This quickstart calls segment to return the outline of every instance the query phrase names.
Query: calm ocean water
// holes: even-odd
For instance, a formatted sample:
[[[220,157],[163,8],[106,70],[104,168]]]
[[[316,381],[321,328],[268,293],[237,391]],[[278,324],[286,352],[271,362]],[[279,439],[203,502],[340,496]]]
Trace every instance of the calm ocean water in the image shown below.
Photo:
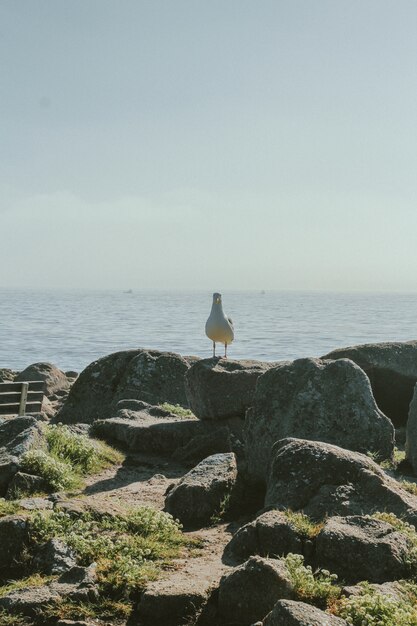
[[[0,289],[0,366],[20,370],[33,362],[50,361],[65,370],[80,370],[97,358],[118,350],[145,347],[207,357],[211,356],[212,347],[204,332],[205,321],[210,313],[212,294],[208,292],[96,291],[67,290],[45,291]],[[321,355],[335,348],[359,343],[417,339],[417,294],[387,294],[296,292],[223,292],[224,311],[234,320],[236,340],[229,348],[229,358],[249,358],[265,360],[279,360]]]

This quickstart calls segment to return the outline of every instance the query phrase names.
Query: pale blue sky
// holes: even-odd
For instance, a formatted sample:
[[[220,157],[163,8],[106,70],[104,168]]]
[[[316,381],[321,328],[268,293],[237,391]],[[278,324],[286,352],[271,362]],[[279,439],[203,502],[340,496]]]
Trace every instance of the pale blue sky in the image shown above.
[[[0,286],[24,285],[52,287],[250,289],[417,290],[417,1],[408,0],[0,0]]]

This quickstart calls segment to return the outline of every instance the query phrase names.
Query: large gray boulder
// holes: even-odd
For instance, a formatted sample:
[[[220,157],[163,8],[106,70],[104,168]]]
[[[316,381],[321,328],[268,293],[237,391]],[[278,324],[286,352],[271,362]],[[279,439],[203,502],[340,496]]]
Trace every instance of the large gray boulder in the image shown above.
[[[273,609],[262,622],[262,626],[348,626],[348,623],[343,619],[330,615],[311,605],[301,602],[290,600],[279,600],[275,605]]]
[[[253,555],[276,557],[287,555],[288,553],[303,554],[306,538],[292,525],[283,512],[276,510],[272,510],[264,513],[259,516],[254,520],[239,528],[225,548],[225,557],[234,561],[243,562]]]
[[[415,474],[417,474],[417,385],[416,385],[409,410],[409,416],[406,429],[406,443],[405,447],[406,451],[406,456],[413,469]]]
[[[0,496],[4,496],[13,477],[19,470],[19,466],[22,456],[33,447],[41,447],[44,443],[44,437],[40,423],[34,417],[26,416],[3,420],[0,424]]]
[[[327,442],[360,452],[371,451],[383,459],[392,457],[394,442],[394,429],[392,423],[378,408],[374,400],[368,378],[358,366],[349,360],[324,361],[317,359],[299,359],[290,364],[278,365],[264,374],[258,381],[253,408],[247,412],[245,428],[246,450],[249,474],[256,480],[264,481],[267,474],[271,448],[276,441],[288,437],[296,437]]]
[[[391,342],[359,345],[335,350],[322,357],[324,359],[330,359],[349,358],[362,368],[369,377],[375,399],[379,407],[392,421],[396,427],[404,426],[407,421],[409,405],[413,395],[414,387],[417,381],[417,340],[407,342]]]
[[[272,609],[278,600],[295,597],[294,589],[287,569],[284,563],[277,559],[271,559],[255,556],[233,570],[222,578],[219,588],[218,607],[220,617],[227,624],[238,624],[242,626],[249,626],[255,622],[264,618]]]
[[[404,490],[397,481],[390,477],[373,461],[365,455],[325,443],[292,438],[288,438],[279,442],[274,446],[264,505],[284,510],[302,511],[314,519],[323,519],[328,516],[335,515],[345,516],[371,514],[378,511],[391,512],[413,524],[417,525],[417,497]]]
[[[219,358],[211,358],[198,361],[187,371],[185,379],[187,397],[190,407],[195,415],[201,419],[212,420],[238,416],[244,417],[246,411],[253,403],[257,379],[275,364],[251,360],[244,360],[236,361]]]
[[[237,465],[234,453],[214,454],[202,461],[182,478],[176,486],[169,491],[165,501],[165,510],[186,526],[202,526],[208,523],[214,514],[219,513],[224,498],[231,494],[237,478]]]
[[[18,374],[15,379],[15,382],[34,381],[44,381],[44,393],[48,398],[60,392],[67,392],[70,388],[70,383],[64,372],[52,364],[45,362],[39,362],[29,366]]]
[[[55,418],[58,421],[65,423],[91,423],[96,420],[114,416],[117,411],[117,402],[127,399],[141,400],[154,406],[166,402],[188,407],[183,377],[195,358],[184,358],[177,354],[150,350],[139,349],[113,353],[90,364],[75,381],[66,402]]]
[[[411,546],[405,535],[397,530],[389,523],[366,516],[349,516],[344,518],[340,517],[332,517],[327,520],[323,528],[316,538],[316,559],[319,566],[327,569],[349,584],[354,584],[360,581],[366,580],[373,583],[380,583],[409,577],[411,573],[410,568],[407,562]]]

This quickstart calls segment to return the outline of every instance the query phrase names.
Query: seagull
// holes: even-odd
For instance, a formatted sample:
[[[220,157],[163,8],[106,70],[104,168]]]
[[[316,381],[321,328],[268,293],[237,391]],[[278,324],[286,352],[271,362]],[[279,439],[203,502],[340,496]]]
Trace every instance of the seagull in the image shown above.
[[[213,341],[213,357],[215,357],[215,345],[217,341],[225,344],[225,358],[227,358],[227,345],[233,341],[234,335],[233,323],[231,319],[224,314],[222,306],[222,297],[220,293],[214,293],[211,311],[206,323],[205,330],[207,337]]]

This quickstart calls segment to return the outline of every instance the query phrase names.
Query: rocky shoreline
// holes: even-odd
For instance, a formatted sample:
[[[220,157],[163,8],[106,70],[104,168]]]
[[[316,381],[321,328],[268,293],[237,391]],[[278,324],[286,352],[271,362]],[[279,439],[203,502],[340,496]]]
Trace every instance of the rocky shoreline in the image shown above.
[[[417,341],[356,346],[332,352],[320,358],[271,363],[196,358],[142,349],[119,352],[97,360],[80,373],[63,372],[51,364],[37,363],[20,372],[0,368],[0,381],[43,380],[45,396],[41,414],[0,419],[0,626],[75,625],[160,626],[222,626],[417,625]]]

